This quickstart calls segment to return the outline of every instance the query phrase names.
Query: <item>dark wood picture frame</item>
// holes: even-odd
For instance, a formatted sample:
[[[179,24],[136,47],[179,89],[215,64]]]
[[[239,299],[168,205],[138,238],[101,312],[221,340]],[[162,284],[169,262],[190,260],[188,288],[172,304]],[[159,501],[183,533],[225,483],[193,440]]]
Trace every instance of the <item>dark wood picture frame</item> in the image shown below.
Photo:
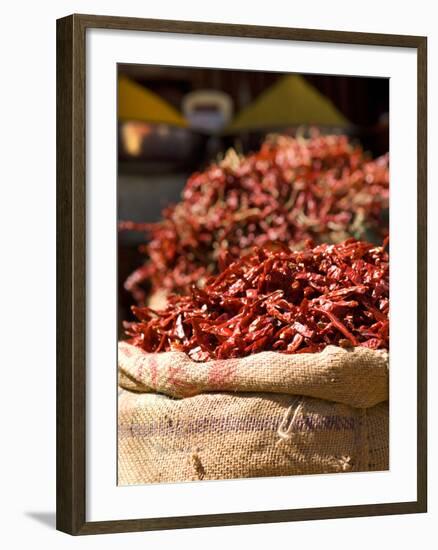
[[[427,334],[426,279],[427,209],[427,37],[269,27],[83,15],[71,15],[57,21],[57,529],[75,535],[214,526],[282,522],[305,520],[427,512],[427,399]],[[417,174],[418,252],[418,329],[417,366],[418,372],[417,500],[408,502],[235,513],[90,522],[86,522],[86,453],[86,417],[85,396],[86,392],[85,315],[86,236],[85,147],[85,36],[87,28],[97,28],[284,40],[387,46],[413,48],[417,50],[418,119]]]

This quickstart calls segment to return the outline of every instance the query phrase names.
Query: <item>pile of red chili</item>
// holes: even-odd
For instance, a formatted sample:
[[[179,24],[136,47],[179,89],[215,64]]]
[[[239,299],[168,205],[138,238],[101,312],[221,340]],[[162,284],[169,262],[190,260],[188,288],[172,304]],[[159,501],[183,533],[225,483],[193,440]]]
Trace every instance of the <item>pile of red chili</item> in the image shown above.
[[[324,244],[293,252],[283,244],[271,244],[229,264],[219,275],[209,278],[202,289],[192,286],[189,296],[172,295],[163,311],[155,311],[147,307],[132,307],[138,322],[125,323],[126,332],[133,344],[149,352],[176,350],[186,352],[193,360],[202,361],[214,358],[235,358],[266,350],[288,353],[316,352],[331,344],[345,347],[362,346],[374,349],[389,347],[389,257],[384,247],[350,239],[340,244],[330,245]]]
[[[121,227],[146,231],[148,243],[141,248],[147,258],[147,262],[128,278],[125,287],[132,292],[137,302],[142,303],[147,296],[140,285],[147,280],[152,284],[152,291],[187,292],[193,283],[201,285],[207,277],[218,272],[228,257],[237,258],[255,246],[261,246],[270,241],[282,242],[295,249],[301,247],[308,238],[318,242],[339,242],[349,237],[365,238],[370,230],[382,237],[386,236],[387,222],[382,215],[388,207],[389,191],[389,176],[388,155],[371,161],[359,146],[352,145],[346,136],[326,136],[318,135],[308,139],[280,136],[268,138],[257,153],[242,157],[230,152],[221,163],[211,165],[208,169],[189,178],[184,189],[181,202],[163,211],[163,221],[151,224],[122,223]]]

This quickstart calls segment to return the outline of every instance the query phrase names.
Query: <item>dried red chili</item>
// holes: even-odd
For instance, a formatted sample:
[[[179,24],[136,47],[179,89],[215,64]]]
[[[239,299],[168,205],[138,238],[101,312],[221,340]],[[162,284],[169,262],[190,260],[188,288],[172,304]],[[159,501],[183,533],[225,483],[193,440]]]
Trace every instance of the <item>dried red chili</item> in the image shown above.
[[[378,232],[382,238],[387,235],[387,223],[382,214],[388,207],[389,193],[388,155],[371,162],[359,146],[353,146],[345,136],[323,136],[317,135],[308,140],[281,136],[267,138],[258,152],[244,157],[231,153],[220,164],[212,164],[205,172],[193,174],[186,183],[180,203],[163,211],[163,221],[151,224],[122,223],[121,228],[146,231],[148,242],[141,248],[147,257],[147,262],[129,277],[125,285],[140,304],[147,297],[140,284],[147,279],[151,282],[153,291],[163,289],[167,292],[187,292],[193,283],[201,286],[207,277],[218,272],[221,266],[231,258],[237,258],[255,246],[261,246],[270,241],[282,242],[293,248],[300,248],[309,237],[316,242],[339,242],[351,236],[362,239],[370,229]]]
[[[209,278],[202,289],[192,286],[190,296],[171,295],[167,306],[162,312],[135,305],[132,309],[139,322],[125,323],[126,332],[133,344],[149,352],[176,350],[186,352],[192,359],[200,361],[215,358],[241,357],[265,350],[271,350],[285,353],[316,352],[331,344],[345,347],[362,346],[374,349],[389,347],[389,257],[384,248],[349,238],[344,243],[333,245],[324,244],[293,252],[283,244],[272,244],[254,250],[251,254],[231,263],[217,276]]]

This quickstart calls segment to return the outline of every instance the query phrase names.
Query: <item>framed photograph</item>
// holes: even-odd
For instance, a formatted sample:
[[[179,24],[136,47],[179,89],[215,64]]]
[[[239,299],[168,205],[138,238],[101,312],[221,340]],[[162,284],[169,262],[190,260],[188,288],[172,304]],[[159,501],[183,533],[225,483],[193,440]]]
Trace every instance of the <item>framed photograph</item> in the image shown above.
[[[57,21],[57,529],[75,535],[426,512],[427,506],[426,385],[427,42],[425,37],[80,15],[72,15]]]

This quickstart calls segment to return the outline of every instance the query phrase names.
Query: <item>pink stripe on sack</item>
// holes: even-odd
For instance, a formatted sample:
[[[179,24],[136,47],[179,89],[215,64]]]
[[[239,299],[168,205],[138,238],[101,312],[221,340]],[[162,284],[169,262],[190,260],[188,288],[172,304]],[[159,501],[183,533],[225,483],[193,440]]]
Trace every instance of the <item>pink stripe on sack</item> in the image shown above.
[[[151,380],[151,387],[155,389],[157,389],[157,367],[158,369],[157,362],[155,356],[150,356],[149,360],[149,364]]]
[[[239,364],[239,361],[235,359],[228,359],[226,360],[220,360],[212,362],[209,368],[208,373],[208,383],[215,388],[230,384],[234,378],[236,370]]]
[[[168,371],[168,384],[181,394],[186,396],[193,395],[198,393],[196,384],[187,382],[187,376],[181,365],[170,365]]]
[[[123,355],[127,357],[128,358],[132,357],[133,354],[131,348],[126,345],[120,345],[119,347],[119,351],[121,351]]]

